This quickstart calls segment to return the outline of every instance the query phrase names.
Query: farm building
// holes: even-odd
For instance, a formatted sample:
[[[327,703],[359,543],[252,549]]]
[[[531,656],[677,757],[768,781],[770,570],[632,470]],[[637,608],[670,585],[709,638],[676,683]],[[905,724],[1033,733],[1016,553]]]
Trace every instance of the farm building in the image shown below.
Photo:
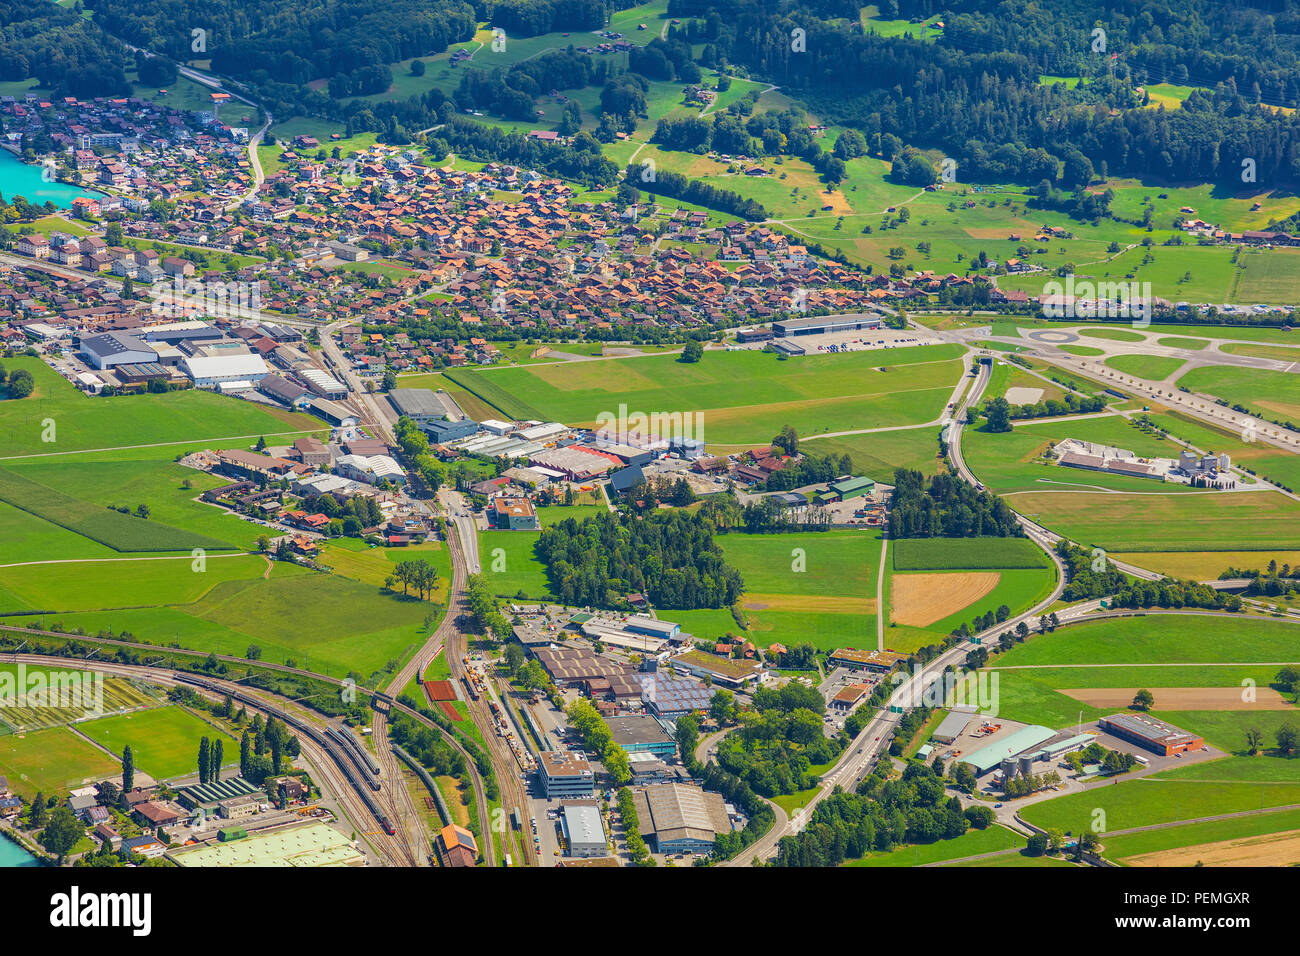
[[[823,316],[777,321],[772,324],[772,331],[777,338],[802,335],[821,334],[862,330],[877,330],[883,327],[883,316],[860,314],[854,315]]]
[[[850,477],[830,483],[826,490],[817,494],[815,499],[818,504],[848,500],[870,494],[874,491],[875,481],[866,477]]]
[[[1137,744],[1162,756],[1170,756],[1202,747],[1204,742],[1202,738],[1153,717],[1145,715],[1121,713],[1098,719],[1098,726],[1104,731],[1122,739]]]

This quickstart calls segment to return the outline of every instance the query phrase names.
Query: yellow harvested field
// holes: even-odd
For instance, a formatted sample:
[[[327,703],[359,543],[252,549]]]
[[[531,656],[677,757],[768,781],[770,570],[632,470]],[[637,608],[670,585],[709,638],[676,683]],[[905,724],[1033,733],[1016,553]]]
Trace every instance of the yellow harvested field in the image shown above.
[[[1300,863],[1300,830],[1292,830],[1268,835],[1234,839],[1160,851],[1124,858],[1124,863],[1130,866],[1147,867],[1191,867],[1200,864],[1206,866],[1290,866]]]
[[[1118,553],[1112,556],[1118,561],[1182,579],[1190,579],[1200,581],[1217,579],[1222,572],[1231,567],[1246,569],[1266,569],[1270,560],[1277,560],[1279,567],[1288,564],[1294,567],[1300,564],[1300,551],[1285,551],[1218,551]]]
[[[892,618],[895,623],[906,626],[924,627],[966,608],[992,591],[1000,581],[1001,575],[995,571],[905,574],[895,574],[892,579],[890,599]]]
[[[877,609],[876,600],[872,598],[838,597],[819,595],[805,595],[762,593],[746,593],[741,600],[742,608],[759,611],[763,610],[858,614],[875,614]]]
[[[1244,688],[1237,686],[1204,688],[1148,688],[1154,697],[1156,709],[1165,711],[1202,710],[1235,711],[1244,710],[1293,710],[1294,706],[1273,688],[1254,688],[1254,701],[1243,700]],[[1102,708],[1128,708],[1139,688],[1077,688],[1061,689],[1062,693],[1091,706]]]

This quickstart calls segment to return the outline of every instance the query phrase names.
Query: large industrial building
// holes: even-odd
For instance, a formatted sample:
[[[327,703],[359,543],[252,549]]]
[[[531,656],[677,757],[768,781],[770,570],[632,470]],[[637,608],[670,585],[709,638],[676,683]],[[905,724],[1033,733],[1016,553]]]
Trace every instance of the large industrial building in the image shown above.
[[[678,783],[666,783],[633,792],[633,796],[641,835],[649,842],[653,840],[656,851],[662,854],[711,852],[716,836],[731,831],[731,823],[721,794],[705,791],[695,786]]]
[[[259,355],[249,354],[238,354],[209,357],[189,356],[181,360],[181,367],[193,380],[196,387],[205,388],[232,382],[248,382],[252,387],[271,374],[270,369]]]
[[[655,718],[645,715],[609,717],[606,722],[611,732],[611,739],[628,753],[647,752],[662,756],[671,756],[676,752],[677,746],[675,740],[663,728]]]
[[[438,395],[432,389],[396,388],[387,393],[388,400],[398,414],[409,418],[418,425],[423,426],[446,416],[447,410]]]
[[[1119,738],[1139,745],[1161,756],[1168,756],[1197,749],[1205,744],[1202,737],[1184,731],[1170,724],[1147,715],[1121,713],[1098,719],[1098,726],[1104,731]]]
[[[139,338],[126,332],[110,331],[81,340],[79,354],[93,367],[100,370],[110,369],[116,366],[128,364],[155,363],[159,354]]]
[[[977,776],[981,776],[997,768],[1007,759],[1017,757],[1032,748],[1036,750],[1043,744],[1057,735],[1056,731],[1046,727],[1037,725],[1028,725],[987,745],[971,754],[961,756],[959,762],[969,764]]]
[[[773,334],[778,338],[803,335],[834,333],[862,330],[878,330],[883,327],[883,316],[860,314],[858,315],[845,315],[823,316],[783,320],[772,323]]]

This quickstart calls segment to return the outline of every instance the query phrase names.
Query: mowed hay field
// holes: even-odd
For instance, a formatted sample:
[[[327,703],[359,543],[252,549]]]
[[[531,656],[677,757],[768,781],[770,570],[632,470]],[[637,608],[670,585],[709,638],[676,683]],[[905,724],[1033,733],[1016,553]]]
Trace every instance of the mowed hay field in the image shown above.
[[[1233,710],[1295,710],[1294,705],[1273,688],[1254,688],[1253,699],[1248,699],[1241,687],[1148,687],[1162,710],[1188,710],[1211,709],[1224,711]],[[1104,709],[1129,708],[1139,688],[1127,688],[1084,688],[1066,689],[1063,693],[1092,707]]]
[[[573,425],[594,425],[602,413],[616,415],[623,404],[629,414],[681,414],[694,427],[696,413],[702,416],[702,436],[711,446],[734,447],[767,443],[784,424],[791,424],[802,437],[822,432],[925,423],[939,416],[962,372],[959,346],[943,345],[856,352],[842,355],[809,355],[781,363],[773,354],[754,351],[707,351],[699,363],[681,363],[672,355],[499,369],[456,369],[443,374],[511,418],[553,420]]]
[[[120,757],[126,745],[132,748],[136,767],[158,780],[166,780],[197,771],[199,742],[204,735],[212,741],[221,740],[223,747],[223,765],[239,761],[239,743],[231,736],[180,706],[167,706],[136,713],[102,718],[80,724],[78,729],[88,737]]]
[[[1300,829],[1260,836],[1234,839],[1124,857],[1125,865],[1136,867],[1240,866],[1290,866],[1300,863]]]
[[[1052,561],[1031,539],[1019,537],[1000,538],[983,537],[979,538],[914,538],[891,541],[892,564],[895,571],[1004,569],[1013,568],[1047,568]]]
[[[88,397],[38,359],[21,357],[4,360],[9,373],[24,368],[32,373],[36,387],[28,398],[0,401],[0,457],[70,452],[98,448],[247,436],[254,440],[261,434],[323,429],[325,425],[317,419],[199,390],[137,396]],[[46,418],[54,421],[54,442],[43,441]]]
[[[1276,491],[1228,493],[1206,492],[1120,494],[1082,490],[1014,492],[1006,497],[1008,504],[1022,514],[1081,544],[1100,547],[1110,552],[1235,550],[1243,547],[1300,549],[1300,503]],[[1078,480],[1090,482],[1093,473],[1081,473]]]
[[[898,624],[916,627],[925,627],[965,608],[992,592],[1002,577],[997,571],[957,571],[959,572],[895,574],[892,579],[890,604],[892,620]]]
[[[1270,561],[1275,560],[1280,568],[1284,565],[1300,566],[1300,551],[1274,550],[1255,551],[1167,552],[1145,552],[1117,553],[1111,556],[1118,561],[1135,565],[1180,579],[1202,581],[1216,579],[1229,568],[1265,571]]]
[[[738,569],[746,586],[740,604],[751,629],[742,633],[725,609],[720,612],[722,625],[764,647],[776,641],[785,645],[808,640],[820,649],[831,649],[875,637],[876,577],[879,567],[881,541],[878,531],[833,530],[828,532],[763,535],[727,534],[716,537],[727,562]],[[674,612],[663,611],[662,616],[674,621]]]

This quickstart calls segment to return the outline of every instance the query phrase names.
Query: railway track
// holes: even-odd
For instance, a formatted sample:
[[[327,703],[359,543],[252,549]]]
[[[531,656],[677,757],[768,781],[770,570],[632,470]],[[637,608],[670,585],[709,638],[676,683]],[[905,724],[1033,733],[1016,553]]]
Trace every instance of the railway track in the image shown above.
[[[322,731],[315,725],[329,726],[324,718],[264,690],[245,687],[237,682],[214,678],[185,679],[192,676],[177,674],[172,668],[92,660],[82,660],[43,654],[7,653],[5,659],[55,668],[88,669],[168,687],[187,687],[210,700],[219,701],[227,694],[251,710],[262,714],[265,718],[276,717],[297,730],[301,753],[324,791],[332,794],[337,800],[343,817],[375,853],[389,865],[400,866],[405,858],[403,845],[375,825],[378,821],[347,771],[347,755],[325,744]]]
[[[37,656],[73,667],[94,666],[107,671],[112,666],[137,667],[150,672],[175,670],[176,658],[206,659],[211,656],[223,663],[274,671],[325,682],[342,688],[351,687],[345,680],[295,667],[227,655],[211,655],[197,650],[174,648],[117,639],[75,635],[54,631],[0,624],[0,631],[83,643],[97,646],[118,647],[153,656],[156,662],[171,661],[171,666],[165,669],[151,666],[119,664],[95,657],[81,658],[52,655],[22,655],[21,645],[13,651],[4,651],[5,656],[17,659],[27,656]],[[478,801],[479,819],[484,833],[490,832],[490,816],[483,784],[473,756],[454,736],[415,709],[399,702],[391,695],[376,692],[373,696],[437,733],[465,758]],[[393,854],[394,859],[409,859],[410,849]],[[241,686],[236,682],[210,678],[218,682],[228,683],[233,687]],[[495,860],[487,854],[489,865],[495,865]],[[378,747],[381,754],[388,748]],[[273,697],[269,692],[261,692]]]

